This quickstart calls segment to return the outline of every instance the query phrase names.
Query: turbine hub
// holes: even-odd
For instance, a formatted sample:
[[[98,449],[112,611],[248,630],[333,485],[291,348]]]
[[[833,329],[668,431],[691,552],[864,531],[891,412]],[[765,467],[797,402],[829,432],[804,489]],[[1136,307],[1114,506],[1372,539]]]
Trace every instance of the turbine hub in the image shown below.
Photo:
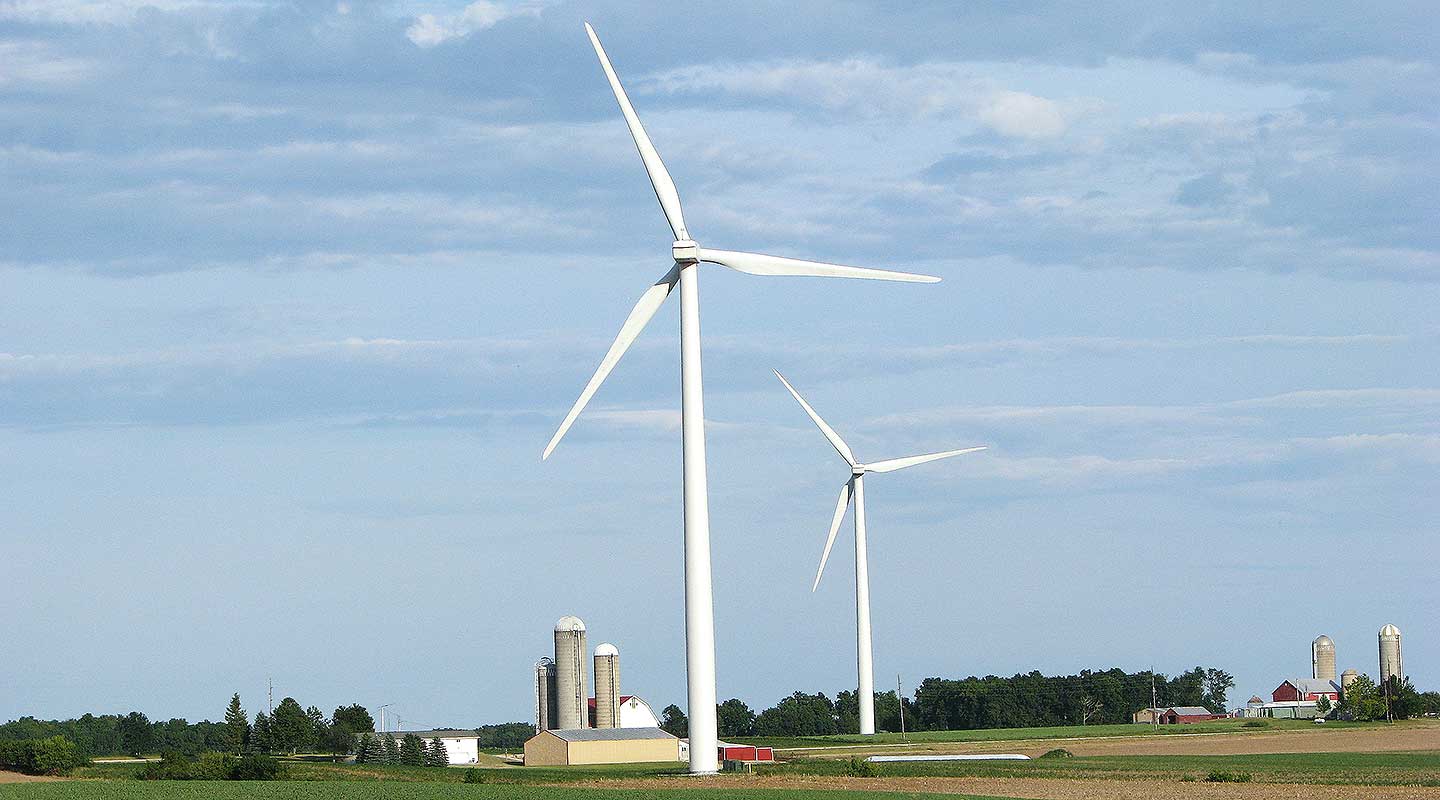
[[[675,261],[683,265],[698,263],[699,259],[699,246],[695,241],[688,239],[674,241],[672,247],[672,253]]]
[[[867,471],[865,465],[861,464],[852,465],[852,477],[858,477],[862,475]]]

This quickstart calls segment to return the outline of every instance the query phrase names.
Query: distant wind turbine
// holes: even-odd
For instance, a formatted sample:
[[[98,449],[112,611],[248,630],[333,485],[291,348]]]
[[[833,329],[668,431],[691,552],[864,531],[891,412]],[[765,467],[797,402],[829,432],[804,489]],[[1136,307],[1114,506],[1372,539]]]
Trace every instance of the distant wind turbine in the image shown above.
[[[776,375],[831,444],[851,468],[851,476],[841,488],[829,532],[811,591],[817,588],[845,513],[853,497],[855,540],[858,697],[860,734],[874,734],[874,691],[864,493],[864,474],[869,473],[885,473],[928,462],[988,449],[983,446],[884,460],[866,464],[858,462],[850,448],[779,372],[775,371]]]
[[[593,28],[587,23],[585,29],[622,112],[674,238],[671,251],[673,266],[643,294],[622,325],[620,333],[543,452],[542,459],[548,458],[595,392],[677,284],[680,288],[685,590],[686,636],[691,773],[708,773],[718,771],[713,610],[705,459],[697,264],[704,262],[714,263],[745,273],[760,275],[841,277],[934,283],[940,278],[913,274],[822,263],[753,253],[703,248],[691,239],[683,218],[678,191],[629,100]]]

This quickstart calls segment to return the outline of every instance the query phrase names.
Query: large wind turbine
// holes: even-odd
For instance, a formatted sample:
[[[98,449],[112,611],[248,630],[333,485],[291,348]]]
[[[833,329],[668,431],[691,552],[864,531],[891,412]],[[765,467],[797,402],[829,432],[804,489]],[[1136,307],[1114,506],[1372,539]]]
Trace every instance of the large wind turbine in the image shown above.
[[[700,262],[715,263],[748,274],[861,278],[916,282],[938,282],[936,277],[815,262],[753,253],[700,248],[687,231],[675,185],[646,133],[593,29],[586,23],[586,31],[625,120],[674,237],[671,252],[674,266],[643,294],[623,324],[619,334],[544,451],[542,459],[548,457],[609,373],[678,283],[680,289],[685,595],[690,751],[689,772],[706,773],[718,770],[713,616],[705,457],[697,267]]]
[[[776,375],[850,467],[852,475],[841,488],[835,511],[811,592],[817,588],[842,521],[853,495],[855,540],[858,697],[860,734],[874,734],[874,693],[864,495],[864,474],[869,473],[884,473],[936,460],[984,450],[983,446],[885,460],[866,464],[858,462],[850,448],[832,428],[824,421],[779,372],[775,371]]]

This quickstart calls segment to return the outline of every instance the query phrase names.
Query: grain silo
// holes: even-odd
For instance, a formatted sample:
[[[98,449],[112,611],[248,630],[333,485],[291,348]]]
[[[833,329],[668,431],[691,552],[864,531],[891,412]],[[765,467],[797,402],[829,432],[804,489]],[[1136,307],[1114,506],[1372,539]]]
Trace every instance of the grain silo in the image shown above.
[[[1358,672],[1354,669],[1347,669],[1342,674],[1340,680],[1342,695],[1348,690],[1350,686],[1358,677]]]
[[[1392,676],[1404,677],[1401,646],[1401,633],[1395,625],[1387,624],[1379,632],[1379,673],[1381,683],[1385,682]]]
[[[1336,656],[1334,643],[1328,636],[1322,634],[1312,641],[1312,678],[1334,682],[1336,678]]]
[[[619,728],[620,706],[620,670],[618,650],[612,643],[601,643],[594,651],[594,673],[596,706],[595,728]]]
[[[557,673],[555,663],[551,658],[543,657],[535,664],[535,725],[537,733],[543,731],[557,728],[555,697]]]
[[[554,632],[555,666],[557,671],[555,700],[557,728],[563,730],[570,730],[588,727],[588,694],[585,658],[588,652],[585,625],[579,618],[567,615],[556,622]]]

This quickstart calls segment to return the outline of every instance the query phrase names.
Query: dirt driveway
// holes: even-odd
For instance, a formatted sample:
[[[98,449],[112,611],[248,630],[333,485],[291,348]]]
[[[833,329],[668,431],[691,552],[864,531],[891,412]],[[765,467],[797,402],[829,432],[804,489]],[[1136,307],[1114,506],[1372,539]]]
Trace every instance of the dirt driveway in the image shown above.
[[[0,784],[28,783],[58,781],[64,779],[50,776],[32,776],[14,772],[4,771],[0,771]]]

